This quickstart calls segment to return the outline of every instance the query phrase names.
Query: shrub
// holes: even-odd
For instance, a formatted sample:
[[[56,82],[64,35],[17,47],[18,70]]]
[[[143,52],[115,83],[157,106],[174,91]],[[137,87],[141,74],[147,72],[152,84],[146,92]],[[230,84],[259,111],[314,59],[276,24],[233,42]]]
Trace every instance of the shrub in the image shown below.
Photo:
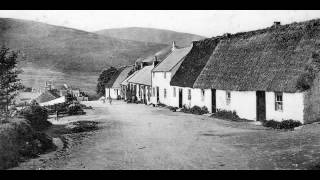
[[[52,142],[52,139],[43,133],[35,131],[27,120],[21,119],[10,119],[10,123],[0,125],[0,169],[4,169],[15,166],[22,160],[30,157],[34,157],[41,153],[45,152],[51,149],[55,148],[55,146]]]
[[[202,113],[204,114],[208,114],[209,112],[208,108],[205,106],[204,105],[201,109]]]
[[[79,104],[72,104],[68,106],[67,111],[68,115],[81,115],[86,113],[84,112],[82,106]]]
[[[183,106],[181,110],[182,112],[194,114],[200,115],[209,113],[208,109],[205,106],[201,108],[202,107],[196,106],[191,107],[193,108],[188,108],[185,106]]]
[[[176,110],[179,108],[171,106],[170,106],[166,107],[171,111],[176,112]]]
[[[302,125],[303,124],[299,121],[291,120],[291,119],[289,120],[284,120],[280,122],[273,120],[264,121],[262,122],[263,126],[268,127],[275,129],[292,129],[290,130],[294,129],[294,128]]]
[[[242,119],[237,115],[236,111],[230,111],[217,109],[216,113],[213,116],[213,117],[218,118],[229,120],[236,121],[241,121]]]
[[[157,106],[162,107],[166,107],[166,105],[162,103],[158,103]]]
[[[52,125],[47,119],[48,119],[48,111],[44,108],[40,106],[36,105],[32,105],[23,109],[20,113],[25,119],[29,121],[31,126],[37,131],[45,130],[46,129]]]

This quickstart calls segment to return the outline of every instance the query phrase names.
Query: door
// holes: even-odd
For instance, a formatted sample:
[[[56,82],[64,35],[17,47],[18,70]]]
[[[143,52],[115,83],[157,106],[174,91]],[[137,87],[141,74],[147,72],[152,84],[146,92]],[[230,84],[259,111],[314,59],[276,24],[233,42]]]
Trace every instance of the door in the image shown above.
[[[216,112],[216,89],[211,89],[212,101],[212,110],[211,108],[213,114],[214,113]]]
[[[257,121],[262,121],[266,120],[266,107],[265,92],[263,91],[257,91],[256,94],[257,108],[256,106]]]
[[[146,93],[146,87],[145,86],[141,86],[143,87],[143,100],[144,104],[147,104]]]
[[[179,108],[182,108],[183,104],[182,105],[183,99],[183,92],[181,88],[179,88]]]
[[[157,99],[157,103],[159,103],[159,87],[156,87],[156,91],[157,95],[156,94]]]

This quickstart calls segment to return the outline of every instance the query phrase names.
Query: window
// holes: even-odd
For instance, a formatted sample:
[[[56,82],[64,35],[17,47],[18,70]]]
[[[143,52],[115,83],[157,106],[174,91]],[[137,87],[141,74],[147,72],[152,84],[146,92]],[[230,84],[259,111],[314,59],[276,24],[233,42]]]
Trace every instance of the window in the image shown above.
[[[168,89],[164,88],[164,98],[168,97],[167,96],[167,90]]]
[[[226,91],[226,104],[229,105],[230,105],[231,99],[231,92],[230,91]]]
[[[275,111],[282,111],[283,109],[283,93],[275,93]]]
[[[155,78],[155,72],[151,73],[153,74],[153,78]]]
[[[188,100],[191,100],[191,89],[188,89]]]
[[[173,87],[173,97],[176,97],[176,89],[177,88]]]
[[[166,72],[164,72],[164,79],[166,79]]]
[[[204,101],[205,97],[205,90],[203,89],[201,89],[201,101]]]
[[[155,87],[153,87],[152,90],[152,95],[154,98],[155,94]]]

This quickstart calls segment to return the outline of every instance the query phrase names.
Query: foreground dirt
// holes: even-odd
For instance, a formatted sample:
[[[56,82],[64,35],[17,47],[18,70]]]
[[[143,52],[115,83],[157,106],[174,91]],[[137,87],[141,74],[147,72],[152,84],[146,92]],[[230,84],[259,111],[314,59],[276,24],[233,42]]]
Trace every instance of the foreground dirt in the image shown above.
[[[56,151],[28,161],[13,169],[310,169],[315,168],[320,161],[320,142],[319,138],[320,132],[320,124],[313,124],[294,131],[285,131],[271,130],[245,122],[233,122],[215,119],[204,116],[186,114],[179,112],[172,112],[164,108],[157,108],[139,104],[127,104],[117,101],[111,105],[94,102],[86,102],[95,109],[87,111],[87,115],[67,117],[62,121],[93,121],[98,122],[99,129],[92,131],[64,135],[65,143],[60,142],[60,148]]]

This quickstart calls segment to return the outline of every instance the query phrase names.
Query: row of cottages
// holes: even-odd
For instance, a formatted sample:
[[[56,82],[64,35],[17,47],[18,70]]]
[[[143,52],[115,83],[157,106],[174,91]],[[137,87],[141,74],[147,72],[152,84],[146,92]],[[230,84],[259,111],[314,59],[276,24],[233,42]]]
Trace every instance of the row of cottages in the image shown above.
[[[179,99],[177,94],[177,88],[175,87],[170,86],[170,83],[171,79],[174,75],[180,66],[183,61],[184,57],[188,54],[192,47],[192,45],[188,47],[182,48],[180,48],[176,47],[175,43],[173,42],[171,50],[171,53],[160,63],[152,70],[152,78],[151,76],[152,84],[152,92],[151,103],[156,104],[160,104],[158,103],[164,104],[170,106],[178,106],[179,104]]]
[[[170,82],[170,85],[179,89],[179,106],[184,105],[191,107],[195,105],[202,106],[206,106],[212,114],[219,109],[224,110],[236,111],[239,117],[257,121],[268,120],[275,120],[279,121],[289,119],[298,120],[304,123],[310,123],[316,121],[320,115],[320,79],[319,75],[320,65],[320,20],[311,20],[306,22],[283,25],[277,22],[269,28],[248,32],[233,34],[227,34],[223,36],[204,40],[193,43],[193,47],[182,63]]]
[[[150,66],[146,66],[139,70],[128,80],[128,85],[130,93],[138,99],[135,100],[140,101],[145,104],[149,104],[150,103],[151,89],[151,71],[154,67],[154,65],[148,65]]]
[[[135,66],[127,66],[125,67],[121,67],[111,78],[105,86],[105,93],[106,93],[105,97],[108,97],[114,99],[121,99],[125,98],[125,91],[122,89],[121,84],[129,75],[130,71],[132,71],[134,67]]]
[[[141,58],[137,59],[135,63],[135,67],[134,67],[136,71],[123,81],[119,84],[121,84],[121,88],[125,93],[125,100],[132,98],[134,95],[137,99],[137,101],[140,101],[146,104],[150,104],[151,102],[151,85],[152,87],[151,73],[152,69],[160,62],[171,53],[171,46],[167,46],[167,47],[159,51],[152,55],[145,58]],[[173,45],[175,46],[174,42]]]

